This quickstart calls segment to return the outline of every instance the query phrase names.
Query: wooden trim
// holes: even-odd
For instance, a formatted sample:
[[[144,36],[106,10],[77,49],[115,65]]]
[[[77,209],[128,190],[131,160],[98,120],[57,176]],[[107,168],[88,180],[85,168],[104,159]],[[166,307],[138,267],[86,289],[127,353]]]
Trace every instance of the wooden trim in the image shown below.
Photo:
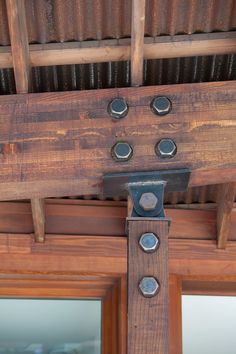
[[[236,141],[235,102],[236,86],[234,81],[224,82],[176,85],[86,91],[17,95],[0,97],[0,146],[1,154],[0,199],[5,200],[13,199],[40,198],[51,196],[102,194],[102,176],[109,172],[128,172],[162,169],[190,168],[192,171],[189,186],[220,183],[223,175],[226,182],[236,180]],[[107,109],[110,100],[118,96],[124,97],[129,105],[129,112],[127,117],[116,122],[110,118]],[[120,139],[127,141],[133,146],[133,156],[129,162],[118,163],[112,159],[111,148]],[[151,99],[160,94],[168,96],[172,102],[172,112],[164,118],[156,116],[150,108]],[[162,159],[155,154],[155,146],[159,140],[166,137],[175,140],[177,147],[177,155],[172,159]]]
[[[131,86],[141,86],[143,82],[143,53],[144,37],[145,15],[145,0],[132,0],[132,10],[131,33]]]
[[[236,281],[235,277],[227,276],[222,277],[219,273],[219,276],[211,277],[193,277],[189,276],[187,277],[183,277],[182,282],[183,294],[188,295],[200,295],[223,296],[236,296]]]
[[[182,292],[182,283],[181,278],[173,274],[170,274],[169,281],[169,285],[170,293],[169,297],[170,301],[169,306],[169,315],[170,319],[169,328],[169,346],[170,354],[182,354],[182,304],[181,300]]]
[[[123,61],[130,60],[131,54],[131,39],[123,39],[115,40],[110,40],[93,41],[39,44],[31,44],[29,47],[30,64],[32,67],[36,66],[65,65],[82,64],[106,62]],[[143,54],[144,58],[152,60],[157,59],[185,57],[232,54],[236,53],[236,36],[234,31],[230,32],[224,32],[205,34],[207,33],[200,34],[165,36],[144,38]],[[9,68],[13,67],[11,49],[9,46],[0,47],[0,68]]]
[[[220,185],[218,190],[217,213],[217,242],[218,248],[222,248],[222,249],[226,248],[230,233],[231,217],[235,198],[236,192],[236,183],[229,183],[221,185]]]

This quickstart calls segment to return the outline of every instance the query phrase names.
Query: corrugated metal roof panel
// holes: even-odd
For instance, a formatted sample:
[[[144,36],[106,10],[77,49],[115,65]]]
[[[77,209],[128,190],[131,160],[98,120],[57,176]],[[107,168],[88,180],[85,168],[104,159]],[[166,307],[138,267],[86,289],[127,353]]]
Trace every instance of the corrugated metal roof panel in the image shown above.
[[[130,37],[131,33],[131,0],[27,0],[26,4],[29,38],[29,43],[40,43],[73,41],[96,40],[111,38],[121,38]],[[236,28],[236,1],[231,0],[146,0],[146,13],[145,36],[151,36],[185,34],[220,31],[229,31]]]

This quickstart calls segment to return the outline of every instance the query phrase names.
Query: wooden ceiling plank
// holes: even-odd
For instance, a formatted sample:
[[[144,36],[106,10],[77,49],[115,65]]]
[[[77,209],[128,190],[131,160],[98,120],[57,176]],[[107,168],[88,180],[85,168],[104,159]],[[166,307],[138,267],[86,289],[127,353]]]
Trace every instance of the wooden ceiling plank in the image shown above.
[[[230,232],[231,218],[234,204],[236,192],[236,183],[232,182],[233,183],[227,183],[220,185],[218,190],[217,211],[217,242],[218,248],[225,249],[227,245],[227,240],[228,242]]]
[[[124,61],[130,60],[131,52],[131,43],[130,39],[113,39],[109,40],[57,43],[39,44],[33,44],[29,45],[30,66],[34,67],[43,66],[62,65],[85,64],[92,63]],[[143,55],[145,59],[157,59],[199,56],[236,54],[236,34],[233,30],[232,32],[208,33],[199,34],[168,36],[152,37],[144,38]],[[13,64],[11,52],[11,47],[7,46],[0,47],[0,68],[12,68]]]
[[[228,182],[236,180],[236,121],[235,117],[236,105],[236,85],[234,81],[222,82],[156,86],[149,87],[97,90],[20,95],[0,96],[0,144],[1,154],[0,199],[5,200],[76,195],[92,195],[102,194],[102,176],[106,173],[145,171],[188,168],[192,171],[189,186],[221,183],[223,178]],[[129,105],[128,117],[115,121],[110,117],[107,109],[110,101],[117,96],[123,97]],[[111,153],[112,147],[119,140],[126,141],[132,145],[134,153],[130,161],[120,163],[114,160]],[[172,110],[165,118],[155,115],[150,107],[153,98],[161,93],[172,101]],[[163,138],[174,139],[177,147],[177,154],[171,159],[163,159],[155,154],[155,146]]]
[[[144,36],[145,14],[145,0],[132,0],[132,9],[131,32],[131,86],[141,86],[143,83],[143,54]]]
[[[16,91],[18,94],[27,93],[31,90],[31,72],[29,52],[29,48],[27,27],[25,5],[25,0],[6,0],[10,36],[11,42],[12,59],[16,86]],[[44,204],[43,200],[39,199],[33,199],[31,201],[33,220],[35,232],[35,242],[44,242],[44,227],[45,221],[43,205]]]

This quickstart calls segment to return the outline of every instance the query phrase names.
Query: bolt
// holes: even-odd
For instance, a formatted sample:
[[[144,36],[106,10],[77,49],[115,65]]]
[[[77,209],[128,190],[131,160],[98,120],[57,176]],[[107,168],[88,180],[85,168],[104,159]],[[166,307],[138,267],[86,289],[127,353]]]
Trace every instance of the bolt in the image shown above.
[[[112,118],[118,119],[122,118],[126,116],[128,112],[128,106],[125,100],[121,98],[115,98],[109,103],[108,108],[108,112]]]
[[[153,233],[145,233],[140,237],[139,244],[140,246],[144,252],[149,253],[155,252],[159,246],[160,242],[159,238]]]
[[[142,208],[142,209],[146,211],[150,211],[154,210],[158,202],[158,200],[154,193],[150,192],[147,192],[142,194],[140,200],[139,199],[139,204]]]
[[[139,288],[144,297],[153,297],[158,293],[160,289],[160,285],[157,280],[153,277],[147,276],[148,277],[143,277],[139,284]]]
[[[133,150],[130,144],[126,142],[118,142],[113,146],[112,151],[112,157],[117,161],[127,161],[132,157],[133,151]]]
[[[163,116],[167,114],[171,111],[171,102],[167,97],[163,96],[158,96],[160,97],[155,97],[151,103],[151,108],[156,115]]]
[[[171,158],[175,156],[177,152],[177,147],[175,143],[172,139],[161,139],[157,144],[155,150],[156,150],[156,154],[160,156],[162,158]]]

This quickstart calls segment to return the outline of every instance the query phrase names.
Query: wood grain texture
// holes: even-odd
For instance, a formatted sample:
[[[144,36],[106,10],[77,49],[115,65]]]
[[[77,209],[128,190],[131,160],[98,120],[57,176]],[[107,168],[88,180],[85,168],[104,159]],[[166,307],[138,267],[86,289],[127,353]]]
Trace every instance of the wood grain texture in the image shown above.
[[[236,182],[231,182],[233,183],[227,183],[219,186],[218,190],[217,211],[217,242],[218,248],[226,248],[230,233],[231,219],[232,212],[236,193]]]
[[[83,235],[87,234],[97,236],[125,236],[125,221],[127,213],[126,202],[73,200],[69,199],[47,199],[45,206],[45,217],[46,219],[45,230],[47,234],[52,234]],[[170,230],[169,238],[196,239],[201,239],[216,240],[216,215],[215,211],[209,210],[188,210],[168,209],[165,214],[172,219],[172,224]],[[33,233],[33,225],[30,204],[26,202],[0,202],[0,233]],[[236,240],[235,230],[236,226],[236,211],[232,211],[229,240]]]
[[[227,248],[223,250],[216,248],[215,241],[205,240],[183,240],[171,239],[169,242],[169,269],[171,273],[185,277],[191,276],[210,277],[220,276],[225,277],[231,276],[236,281],[236,242],[228,242]]]
[[[145,0],[132,0],[132,9],[131,32],[131,86],[141,86],[143,82],[143,53],[144,37],[145,15]]]
[[[169,354],[181,354],[182,352],[182,303],[181,299],[182,295],[182,282],[181,278],[173,274],[170,274],[169,279],[169,300],[170,298],[169,307],[169,319],[170,317],[169,324]]]
[[[78,236],[55,235],[45,238],[45,243],[34,243],[34,235],[18,235],[0,234],[0,272],[5,273],[12,273],[16,269],[21,269],[22,273],[57,274],[87,274],[113,275],[120,276],[127,273],[127,242],[126,238],[116,237],[107,238],[109,237]]]
[[[16,89],[17,93],[27,93],[29,89],[30,85],[30,72],[29,51],[28,38],[26,18],[25,9],[25,0],[6,0],[7,12],[9,28],[11,43],[12,59],[15,78]]]
[[[189,167],[192,171],[190,185],[214,184],[221,181],[224,174],[226,181],[236,179],[236,142],[235,138],[236,130],[235,110],[236,106],[236,86],[233,82],[208,83],[136,88],[115,89],[75,92],[47,93],[0,97],[0,160],[1,164],[0,187],[0,199],[2,200],[85,194],[101,194],[102,186],[100,177],[109,172],[160,170],[174,168]],[[118,96],[124,97],[129,105],[129,113],[127,117],[117,122],[109,118],[107,107],[111,99]],[[173,138],[176,142],[178,151],[173,159],[163,161],[155,155],[154,146],[163,137]],[[133,158],[129,162],[117,163],[111,158],[111,147],[119,140],[128,141],[134,148]],[[164,118],[155,116],[150,109],[150,103],[153,97],[160,94],[168,96],[172,102],[172,112]]]
[[[128,353],[137,354],[149,353],[150,354],[165,354],[169,353],[168,349],[169,341],[169,291],[168,280],[169,276],[168,267],[168,220],[137,220],[130,218],[128,220],[128,312]],[[138,288],[138,284],[144,276],[153,276],[160,282],[160,291],[155,297],[149,298],[143,297]],[[146,232],[153,232],[159,236],[160,240],[160,246],[156,253],[149,254],[143,252],[140,248],[138,243],[141,235]]]
[[[43,199],[31,199],[32,216],[33,222],[34,231],[35,237],[35,242],[44,242],[45,240],[45,203]]]
[[[35,66],[68,65],[107,62],[126,61],[130,60],[131,54],[131,42],[129,38],[123,39],[111,39],[107,40],[76,42],[53,43],[41,44],[33,44],[29,45],[30,66]],[[143,53],[144,59],[158,59],[184,57],[231,54],[236,53],[235,31],[230,32],[206,33],[185,35],[167,36],[152,37],[144,38]],[[9,46],[0,47],[0,68],[9,68],[13,67],[11,49]]]

